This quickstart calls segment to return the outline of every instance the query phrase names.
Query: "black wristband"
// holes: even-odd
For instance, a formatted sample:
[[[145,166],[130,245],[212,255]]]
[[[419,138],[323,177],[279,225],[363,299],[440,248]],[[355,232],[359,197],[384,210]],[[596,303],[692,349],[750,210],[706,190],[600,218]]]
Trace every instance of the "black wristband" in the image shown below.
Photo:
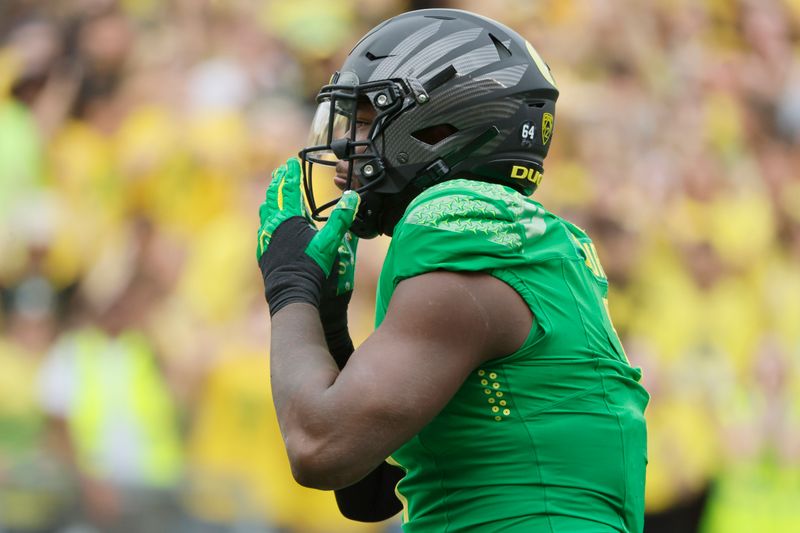
[[[292,217],[278,226],[271,237],[269,248],[260,258],[259,263],[264,282],[265,293],[271,316],[290,303],[303,302],[319,307],[322,288],[325,276],[323,270],[304,251],[316,232],[303,217]]]

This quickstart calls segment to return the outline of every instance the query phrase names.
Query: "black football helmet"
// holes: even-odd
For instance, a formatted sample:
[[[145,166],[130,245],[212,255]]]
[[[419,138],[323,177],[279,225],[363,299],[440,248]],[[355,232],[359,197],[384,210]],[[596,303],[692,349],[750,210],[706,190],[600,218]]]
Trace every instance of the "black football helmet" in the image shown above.
[[[428,9],[405,13],[381,23],[357,43],[342,66],[317,95],[318,106],[310,132],[309,145],[299,153],[304,169],[304,187],[313,219],[322,220],[339,198],[324,203],[315,201],[314,164],[334,166],[341,161],[349,163],[345,188],[350,189],[355,182],[363,200],[352,229],[357,235],[367,238],[382,233],[390,234],[411,199],[426,188],[448,179],[465,178],[505,184],[529,196],[541,182],[544,160],[551,143],[558,90],[549,69],[531,44],[517,33],[494,20],[456,9]],[[367,136],[356,137],[358,105],[371,105],[376,113]]]

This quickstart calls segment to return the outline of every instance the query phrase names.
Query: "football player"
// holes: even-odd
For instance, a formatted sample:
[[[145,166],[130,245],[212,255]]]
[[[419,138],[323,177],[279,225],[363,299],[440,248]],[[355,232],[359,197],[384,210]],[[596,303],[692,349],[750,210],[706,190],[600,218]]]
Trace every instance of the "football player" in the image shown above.
[[[309,147],[275,171],[260,212],[258,255],[271,315],[271,380],[279,422],[296,481],[306,486],[334,490],[341,512],[354,520],[379,521],[402,511],[404,531],[629,531],[642,531],[646,456],[645,407],[649,397],[639,383],[640,371],[630,366],[606,310],[607,281],[591,240],[582,230],[529,198],[542,180],[544,160],[553,137],[557,87],[550,70],[530,43],[512,30],[487,18],[459,10],[434,9],[409,12],[381,23],[358,42],[330,83],[321,89]],[[355,350],[347,330],[347,306],[351,296],[356,240],[380,234],[392,236],[378,286],[376,330]],[[342,193],[330,201],[320,198],[319,165],[329,166]],[[328,220],[319,232],[311,220]]]

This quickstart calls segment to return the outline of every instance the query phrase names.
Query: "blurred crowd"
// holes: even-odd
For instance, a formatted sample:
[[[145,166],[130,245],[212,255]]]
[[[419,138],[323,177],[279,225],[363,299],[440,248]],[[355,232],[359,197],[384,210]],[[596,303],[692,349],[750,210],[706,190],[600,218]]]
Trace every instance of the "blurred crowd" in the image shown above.
[[[338,517],[332,495],[300,488],[292,481],[271,403],[268,361],[268,317],[255,260],[256,213],[271,169],[304,146],[315,95],[360,36],[382,19],[414,7],[458,7],[507,23],[531,41],[550,65],[561,88],[554,139],[538,201],[589,230],[611,282],[609,309],[633,364],[641,366],[650,395],[647,531],[800,531],[800,285],[800,0],[539,0],[535,1],[269,0],[2,0],[0,10],[0,532],[86,531],[289,532],[390,531],[397,524],[360,525]],[[387,240],[361,243],[351,321],[356,342],[371,332],[374,290]]]

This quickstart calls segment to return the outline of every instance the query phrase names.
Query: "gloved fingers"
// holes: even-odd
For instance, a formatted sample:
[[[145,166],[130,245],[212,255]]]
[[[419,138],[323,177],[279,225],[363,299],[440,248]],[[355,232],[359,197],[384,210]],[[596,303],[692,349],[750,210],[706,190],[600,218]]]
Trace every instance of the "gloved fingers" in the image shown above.
[[[280,166],[273,172],[271,181],[267,189],[265,202],[260,207],[259,214],[263,223],[267,216],[273,216],[277,213],[285,214],[287,218],[291,216],[303,216],[305,211],[301,187],[302,172],[298,158],[290,158],[285,165]]]
[[[266,196],[265,201],[261,206],[262,209],[266,208],[267,209],[274,208],[277,204],[278,192],[284,179],[287,170],[286,165],[281,165],[281,166],[272,171],[271,180],[266,190]]]
[[[358,241],[358,237],[348,231],[344,236],[338,249],[337,271],[335,293],[338,296],[353,290],[355,277],[356,255]]]
[[[303,216],[305,211],[301,185],[302,177],[302,172],[299,160],[295,157],[287,159],[285,177],[282,185],[279,190],[278,203],[279,208],[291,216]]]
[[[350,232],[348,231],[342,239],[338,248],[339,260],[342,264],[350,265],[355,263],[358,243],[358,237]]]
[[[268,247],[271,236],[276,226],[274,219],[277,212],[276,208],[279,185],[283,182],[286,166],[281,166],[272,172],[271,180],[266,190],[265,196],[265,200],[259,207],[259,217],[260,223],[257,241],[257,258],[260,259]]]
[[[361,201],[359,194],[354,191],[345,191],[342,197],[336,205],[326,224],[313,239],[307,252],[320,266],[327,275],[330,273],[337,251],[342,243],[345,235],[352,224]]]
[[[319,238],[334,245],[337,250],[342,241],[346,232],[348,231],[353,222],[359,207],[361,198],[355,191],[349,190],[344,192],[342,198],[338,201],[327,222],[320,232]]]

